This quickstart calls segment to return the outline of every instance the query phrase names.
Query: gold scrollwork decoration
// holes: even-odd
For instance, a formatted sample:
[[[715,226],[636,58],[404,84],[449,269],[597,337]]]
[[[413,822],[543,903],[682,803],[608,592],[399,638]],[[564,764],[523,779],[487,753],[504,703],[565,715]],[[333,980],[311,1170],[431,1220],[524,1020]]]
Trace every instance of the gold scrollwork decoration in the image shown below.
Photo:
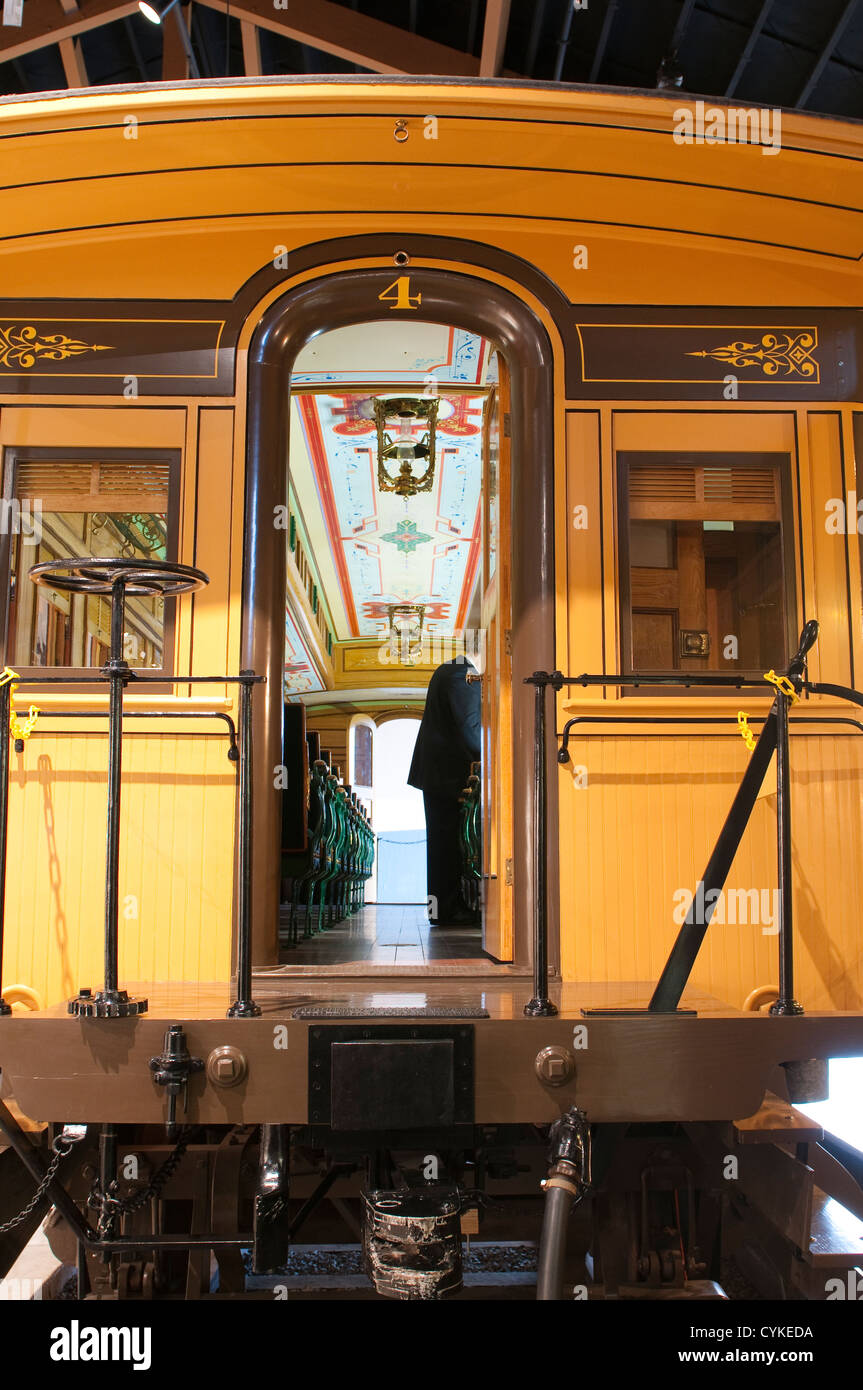
[[[759,368],[766,377],[799,377],[815,383],[819,382],[819,367],[812,355],[817,345],[817,330],[796,333],[766,332],[757,342],[737,341],[720,347],[690,352],[686,355],[712,358],[734,368]]]
[[[92,344],[74,339],[63,333],[43,334],[33,325],[0,324],[0,366],[27,369],[34,367],[37,362],[48,361],[58,362],[88,352],[111,350],[109,345]]]

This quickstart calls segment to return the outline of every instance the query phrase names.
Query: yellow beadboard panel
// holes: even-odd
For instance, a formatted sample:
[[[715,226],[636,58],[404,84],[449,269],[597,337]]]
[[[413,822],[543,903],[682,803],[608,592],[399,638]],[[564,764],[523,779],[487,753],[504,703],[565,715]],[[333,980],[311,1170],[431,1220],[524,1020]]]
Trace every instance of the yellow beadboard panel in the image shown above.
[[[581,738],[569,745],[573,762],[560,773],[562,970],[566,981],[656,979],[679,929],[673,918],[676,890],[695,891],[746,764],[747,752],[738,739],[670,737]],[[802,736],[791,738],[796,995],[807,1009],[859,1009],[863,1003],[863,957],[856,907],[863,890],[863,822],[861,815],[862,743],[857,736]],[[692,984],[739,1008],[753,987],[778,982],[777,937],[762,930],[763,923],[742,925],[712,922],[692,975]],[[776,889],[776,798],[759,800],[725,888],[770,890]],[[572,766],[587,768],[587,787],[575,787]]]
[[[841,417],[839,413],[809,411],[806,416],[807,430],[801,441],[801,479],[804,491],[808,487],[813,565],[808,595],[808,616],[816,616],[820,625],[817,647],[818,667],[824,680],[848,685],[851,681],[849,618],[846,587],[847,561],[847,536],[826,531],[827,505],[831,499],[843,499],[841,444]],[[816,667],[813,659],[812,667],[814,679]]]
[[[227,673],[230,659],[227,628],[231,578],[230,530],[227,522],[231,515],[234,436],[234,411],[226,408],[201,408],[198,413],[197,460],[198,471],[196,545],[193,563],[209,575],[209,585],[193,596],[194,622],[192,659],[194,674],[203,675]]]
[[[565,598],[568,602],[568,650],[563,664],[567,673],[586,671],[596,672],[602,669],[602,589],[598,579],[602,573],[602,525],[600,447],[600,412],[587,410],[568,412],[566,419],[566,434],[568,467],[566,479],[567,569]]]
[[[224,738],[128,735],[124,740],[120,854],[120,981],[228,979],[230,975],[235,771],[227,759]],[[43,735],[28,742],[24,755],[13,755],[10,783],[5,981],[35,987],[50,1005],[86,986],[97,988],[103,981],[103,945],[107,743],[103,735]]]

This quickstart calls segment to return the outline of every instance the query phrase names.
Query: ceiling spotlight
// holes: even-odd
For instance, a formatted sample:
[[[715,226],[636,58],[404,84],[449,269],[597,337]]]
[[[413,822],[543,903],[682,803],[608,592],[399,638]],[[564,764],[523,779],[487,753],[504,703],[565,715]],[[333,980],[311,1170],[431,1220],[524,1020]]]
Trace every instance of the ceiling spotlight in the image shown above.
[[[169,0],[166,4],[148,3],[148,0],[138,0],[138,10],[152,23],[157,24],[161,24],[163,18],[178,2],[178,0]]]
[[[159,3],[159,0],[138,0],[138,10],[151,23],[160,25],[167,14],[176,7],[175,15],[184,51],[187,59],[190,79],[200,80],[201,74],[192,47],[191,40],[181,6],[177,0],[167,0],[167,3]]]
[[[657,89],[678,89],[683,86],[684,74],[682,69],[677,61],[677,50],[663,59],[657,72],[656,81]]]

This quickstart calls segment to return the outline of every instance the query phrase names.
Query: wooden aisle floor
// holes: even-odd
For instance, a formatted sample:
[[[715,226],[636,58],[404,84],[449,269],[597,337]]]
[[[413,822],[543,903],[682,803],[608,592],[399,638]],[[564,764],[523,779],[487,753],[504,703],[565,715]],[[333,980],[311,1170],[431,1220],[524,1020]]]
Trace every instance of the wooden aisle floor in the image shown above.
[[[493,959],[482,950],[481,927],[442,928],[429,926],[424,904],[372,904],[334,926],[305,939],[301,938],[296,946],[281,946],[281,961],[286,965],[305,966],[356,963],[397,966],[418,966]],[[282,927],[287,928],[289,910],[282,909]]]

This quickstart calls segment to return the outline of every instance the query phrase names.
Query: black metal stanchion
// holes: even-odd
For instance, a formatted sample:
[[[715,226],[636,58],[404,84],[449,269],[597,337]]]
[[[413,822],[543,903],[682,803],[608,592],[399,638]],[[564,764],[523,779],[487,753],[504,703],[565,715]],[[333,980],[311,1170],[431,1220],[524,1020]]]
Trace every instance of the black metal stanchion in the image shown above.
[[[535,838],[534,969],[534,995],[524,1007],[524,1014],[531,1017],[544,1017],[557,1015],[559,1009],[548,998],[547,888],[547,841],[546,826],[547,804],[546,767],[546,689],[550,684],[555,691],[561,688],[562,678],[559,672],[548,673],[541,670],[525,680],[525,684],[533,684],[535,688],[534,834]]]
[[[70,1013],[86,1014],[92,1012],[114,1016],[129,1016],[146,1011],[148,1001],[131,998],[118,987],[119,849],[122,749],[123,693],[131,672],[124,656],[125,604],[125,579],[120,575],[111,585],[111,639],[110,658],[103,670],[109,681],[108,753],[108,794],[106,840],[106,868],[104,958],[104,988],[96,997],[99,1008],[90,1010],[87,999],[72,1001],[69,1006]]]
[[[123,656],[126,595],[169,597],[201,588],[209,579],[203,571],[162,561],[82,558],[40,563],[29,570],[32,581],[67,593],[112,594],[111,655],[102,672],[110,687],[108,737],[109,741],[104,948],[104,988],[95,994],[84,988],[68,1004],[68,1013],[79,1016],[108,1017],[130,1017],[147,1011],[147,999],[131,997],[119,987],[118,943],[119,939],[119,848],[122,748],[123,688],[135,675]]]
[[[11,681],[6,679],[0,687],[0,989],[2,984],[4,931],[5,925],[7,844],[8,830],[9,754],[11,703]],[[11,1015],[12,1009],[0,993],[0,1017]]]
[[[228,1010],[226,1016],[239,1018],[260,1016],[261,1010],[252,998],[251,907],[252,825],[252,693],[256,678],[253,671],[245,670],[240,672],[240,732],[238,838],[237,941],[237,997]]]
[[[777,855],[779,898],[778,908],[779,980],[779,998],[771,1005],[769,1012],[773,1015],[799,1015],[804,1013],[803,1006],[794,998],[793,979],[793,912],[791,818],[791,801],[788,714],[791,697],[779,689],[776,701],[777,753]]]

